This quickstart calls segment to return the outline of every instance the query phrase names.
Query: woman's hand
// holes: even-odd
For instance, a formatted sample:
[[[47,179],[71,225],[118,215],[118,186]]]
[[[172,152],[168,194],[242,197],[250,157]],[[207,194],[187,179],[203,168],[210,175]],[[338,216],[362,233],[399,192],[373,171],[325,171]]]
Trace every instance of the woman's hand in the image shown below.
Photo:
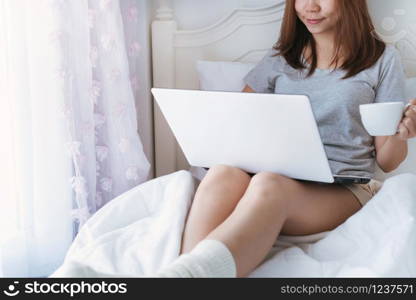
[[[405,111],[402,119],[399,125],[398,132],[395,136],[399,138],[401,140],[407,140],[416,137],[416,99],[414,99],[409,102],[412,105],[409,105]]]

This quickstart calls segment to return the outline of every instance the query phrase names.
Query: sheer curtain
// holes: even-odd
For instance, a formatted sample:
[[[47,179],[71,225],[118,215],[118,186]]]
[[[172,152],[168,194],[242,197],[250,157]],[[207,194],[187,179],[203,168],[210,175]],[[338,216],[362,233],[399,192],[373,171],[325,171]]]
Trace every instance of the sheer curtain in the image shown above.
[[[133,0],[123,16],[119,0],[38,0],[1,0],[0,6],[0,136],[2,143],[0,150],[0,165],[5,166],[0,174],[0,276],[47,276],[59,266],[77,230],[94,212],[116,196],[148,179],[150,165],[143,151],[142,143],[138,134],[134,95],[138,74],[131,74],[136,71],[129,68],[129,60],[134,61],[140,54],[140,45],[132,39],[125,38],[125,26],[134,26],[139,12]]]

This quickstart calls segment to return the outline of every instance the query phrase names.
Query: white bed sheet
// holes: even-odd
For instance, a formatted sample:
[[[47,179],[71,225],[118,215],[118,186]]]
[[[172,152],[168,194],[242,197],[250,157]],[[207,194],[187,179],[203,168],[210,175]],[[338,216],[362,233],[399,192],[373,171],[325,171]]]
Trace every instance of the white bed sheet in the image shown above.
[[[334,230],[306,236],[280,236],[264,261],[248,277],[416,277],[416,175],[408,173],[395,176],[386,180],[382,188],[374,198],[358,212]],[[125,193],[112,201],[95,214],[84,226],[69,250],[63,264],[51,277],[144,277],[153,276],[159,268],[168,264],[178,256],[184,222],[198,182],[189,171],[183,170],[151,180]]]

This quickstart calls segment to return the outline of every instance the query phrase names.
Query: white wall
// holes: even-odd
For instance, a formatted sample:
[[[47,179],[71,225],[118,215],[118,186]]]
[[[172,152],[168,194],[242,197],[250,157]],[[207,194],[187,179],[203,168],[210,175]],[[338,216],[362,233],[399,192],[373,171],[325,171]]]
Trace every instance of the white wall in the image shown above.
[[[171,6],[174,10],[176,20],[180,29],[192,30],[207,26],[219,20],[231,12],[234,8],[241,7],[256,7],[276,3],[276,0],[188,0],[170,0]],[[398,27],[410,20],[416,20],[416,0],[367,0],[373,17],[377,24],[382,24],[383,19],[387,18],[393,18]],[[158,0],[153,0],[152,19],[154,18],[156,9],[158,4]],[[405,11],[405,15],[398,15],[394,13],[401,9]],[[386,25],[392,24],[391,19],[386,19]],[[376,29],[383,31],[382,25]],[[387,33],[384,28],[384,33]]]
[[[276,0],[169,0],[170,7],[174,9],[175,18],[178,24],[178,27],[183,30],[191,30],[201,28],[212,24],[229,14],[234,8],[243,7],[253,7],[266,6],[270,4],[276,3]],[[159,1],[153,1],[153,18],[154,18]]]
[[[376,29],[383,34],[387,35],[391,35],[401,28],[403,28],[408,24],[412,23],[415,24],[416,20],[416,0],[367,0],[370,10],[370,12],[376,25]]]

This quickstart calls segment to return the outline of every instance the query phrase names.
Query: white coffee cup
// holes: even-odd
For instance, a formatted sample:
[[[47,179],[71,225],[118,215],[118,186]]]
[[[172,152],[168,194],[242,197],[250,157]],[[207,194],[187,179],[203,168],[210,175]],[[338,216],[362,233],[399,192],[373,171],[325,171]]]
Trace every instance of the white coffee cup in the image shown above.
[[[410,104],[405,105],[403,102],[385,102],[383,103],[378,103],[364,104],[359,107],[360,111],[361,119],[364,126],[368,133],[372,136],[389,136],[394,135],[398,132],[398,127],[403,116],[403,114],[406,109]]]

